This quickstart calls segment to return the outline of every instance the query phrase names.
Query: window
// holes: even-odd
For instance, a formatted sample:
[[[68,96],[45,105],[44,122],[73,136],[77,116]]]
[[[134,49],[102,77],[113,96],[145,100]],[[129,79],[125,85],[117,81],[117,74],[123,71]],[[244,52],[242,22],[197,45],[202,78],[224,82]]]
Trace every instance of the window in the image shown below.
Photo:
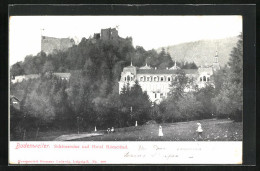
[[[133,77],[130,77],[131,81],[133,80]]]
[[[140,77],[140,81],[143,81],[143,77]]]
[[[168,77],[168,81],[170,81],[170,77]]]
[[[162,82],[164,80],[162,76],[161,79]]]
[[[144,81],[146,81],[146,76],[144,76]]]
[[[160,98],[162,98],[163,97],[163,93],[160,93]]]
[[[127,78],[125,76],[125,81],[127,81]]]
[[[157,81],[157,77],[154,77],[154,81]]]
[[[149,81],[149,77],[147,77],[147,81]]]
[[[155,98],[157,98],[157,93],[155,93]]]
[[[202,77],[200,77],[200,81],[202,81]]]
[[[207,77],[207,81],[209,81],[209,77]]]
[[[203,76],[203,81],[206,81],[206,76]]]
[[[130,81],[130,76],[127,76],[127,81]]]

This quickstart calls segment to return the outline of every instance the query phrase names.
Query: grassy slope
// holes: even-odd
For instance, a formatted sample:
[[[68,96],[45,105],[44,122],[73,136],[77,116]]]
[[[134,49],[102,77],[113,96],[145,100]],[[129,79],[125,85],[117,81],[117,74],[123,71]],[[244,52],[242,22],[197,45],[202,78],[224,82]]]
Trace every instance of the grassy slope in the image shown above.
[[[168,124],[162,124],[163,131],[164,135],[163,137],[158,137],[158,131],[159,125],[155,124],[150,125],[146,125],[135,127],[131,127],[116,129],[116,132],[112,134],[106,134],[102,136],[93,137],[80,139],[79,141],[159,141],[192,141],[199,140],[196,131],[197,127],[196,123],[199,121],[190,121],[192,122],[187,122]],[[203,120],[199,122],[202,124],[202,129],[204,130],[203,135],[203,141],[242,141],[242,122],[238,123],[227,120]]]

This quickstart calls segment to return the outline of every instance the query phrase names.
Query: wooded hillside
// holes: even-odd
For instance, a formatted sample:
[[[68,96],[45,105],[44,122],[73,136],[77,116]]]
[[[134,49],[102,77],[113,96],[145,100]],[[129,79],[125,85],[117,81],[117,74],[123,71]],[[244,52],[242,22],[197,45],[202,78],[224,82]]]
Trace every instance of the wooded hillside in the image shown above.
[[[238,40],[238,39],[237,35],[236,37],[231,37],[222,39],[208,40],[202,40],[191,42],[184,43],[170,46],[157,49],[158,53],[163,48],[167,51],[167,49],[173,60],[182,61],[192,62],[194,61],[195,62],[197,66],[204,65],[206,61],[209,64],[213,63],[213,59],[214,59],[216,48],[218,52],[220,65],[223,66],[228,63],[232,49],[235,47]]]

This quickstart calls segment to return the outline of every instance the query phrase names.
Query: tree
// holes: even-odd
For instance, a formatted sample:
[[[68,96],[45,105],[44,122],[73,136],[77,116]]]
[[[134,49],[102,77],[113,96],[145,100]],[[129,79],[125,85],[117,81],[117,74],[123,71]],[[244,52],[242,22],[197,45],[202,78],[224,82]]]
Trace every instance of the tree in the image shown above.
[[[131,105],[134,119],[137,120],[139,120],[139,124],[140,122],[141,124],[148,120],[149,120],[149,112],[151,105],[151,101],[150,103],[149,97],[146,92],[143,92],[141,87],[138,82],[137,80],[132,88],[131,87],[130,94],[130,100],[132,100],[132,104]]]
[[[230,70],[226,67],[228,66],[226,66],[217,71],[213,73],[213,78],[215,89],[215,95],[218,95],[220,92],[222,86],[224,82],[228,75],[228,70]]]
[[[123,107],[122,105],[123,112],[126,112],[130,117],[129,121],[131,121],[131,123],[136,120],[138,120],[140,124],[142,124],[149,120],[149,112],[151,108],[151,103],[149,99],[149,97],[146,92],[143,92],[141,87],[138,82],[137,80],[134,85],[130,89],[129,85],[123,87],[120,96],[120,97]]]
[[[27,117],[34,120],[34,123],[38,130],[41,127],[47,126],[49,124],[55,119],[55,109],[53,105],[51,103],[49,97],[42,93],[37,93],[36,90],[34,90],[28,95],[25,101],[25,106]]]
[[[154,105],[151,110],[151,116],[150,116],[153,121],[154,119],[157,123],[161,123],[163,120],[163,116],[161,111],[160,110],[160,103],[159,105],[155,104]]]
[[[23,113],[15,108],[11,105],[10,106],[10,140],[13,141],[22,140],[22,136],[23,130],[25,125],[22,124],[22,122],[24,115]]]
[[[242,97],[241,99],[242,94],[242,90],[240,85],[236,84],[231,84],[229,81],[225,82],[222,89],[221,90],[219,95],[213,99],[212,100],[216,107],[217,114],[221,116],[226,115],[226,117],[237,117],[241,119],[239,115],[241,115],[242,109]]]
[[[230,55],[230,58],[228,64],[230,68],[229,78],[232,83],[238,83],[236,84],[243,83],[243,36],[242,32],[239,36],[239,39],[236,45],[236,47],[234,47]]]
[[[190,62],[186,62],[184,63],[183,63],[181,68],[184,69],[198,69],[197,65],[193,62],[189,63]]]
[[[169,97],[175,100],[177,100],[181,97],[183,96],[185,89],[186,88],[187,88],[189,80],[189,78],[188,78],[183,70],[177,70],[176,76],[175,77],[172,81],[170,87]]]
[[[145,60],[147,56],[146,52],[144,48],[140,46],[137,46],[135,50],[135,53],[132,59],[133,61],[133,65],[140,67],[144,65],[145,65],[146,60],[145,62]]]
[[[199,118],[199,115],[202,111],[202,106],[201,102],[197,101],[196,97],[192,94],[194,93],[186,93],[178,102],[177,100],[177,104],[179,111],[180,114],[181,112],[182,119],[190,120],[198,118],[200,119],[202,118]]]
[[[54,91],[53,92],[52,100],[51,101],[55,109],[55,121],[58,128],[70,128],[74,125],[70,122],[73,118],[73,115],[71,115],[72,112],[69,106],[68,96],[66,91],[68,88],[68,84],[67,82],[62,80],[58,80],[58,83],[56,87],[58,89]],[[52,90],[54,90],[53,88]]]
[[[27,74],[38,74],[39,72],[36,65],[35,64],[35,57],[31,55],[27,56],[26,56],[24,61],[23,64],[24,73]]]
[[[241,121],[242,119],[243,96],[243,65],[242,67],[243,59],[243,38],[242,34],[241,34],[237,43],[236,47],[234,47],[230,55],[229,63],[229,69],[227,72],[227,76],[223,83],[221,87],[220,92],[214,99],[212,99],[213,103],[215,103],[216,107],[216,111],[218,115],[226,115],[226,117],[230,117],[237,121]]]
[[[171,57],[169,53],[168,52],[166,53],[164,48],[161,49],[163,50],[159,53],[158,58],[160,62],[159,66],[157,67],[161,69],[167,69],[165,68],[169,67],[173,66],[173,62]]]
[[[10,71],[11,75],[11,76],[15,76],[22,75],[24,74],[24,70],[22,66],[22,62],[18,62],[13,65],[12,66]]]
[[[43,72],[44,73],[49,72],[53,72],[54,71],[54,67],[52,63],[52,61],[46,61],[43,67],[42,73]]]
[[[159,105],[160,110],[162,114],[162,121],[165,122],[172,122],[181,121],[182,116],[178,108],[177,104],[177,100],[175,100],[171,98],[167,98],[166,100],[162,101]]]
[[[204,118],[208,118],[212,116],[212,112],[213,113],[215,109],[215,105],[213,105],[212,100],[215,96],[215,90],[212,84],[207,84],[206,86],[202,88],[197,90],[195,93],[196,99],[201,103],[203,107],[201,113],[203,113],[204,117],[203,115]]]

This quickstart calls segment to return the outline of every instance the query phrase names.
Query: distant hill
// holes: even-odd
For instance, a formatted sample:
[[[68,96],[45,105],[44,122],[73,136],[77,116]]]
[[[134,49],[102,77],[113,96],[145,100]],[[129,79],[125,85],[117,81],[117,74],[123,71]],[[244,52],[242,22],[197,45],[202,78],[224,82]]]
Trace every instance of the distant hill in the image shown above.
[[[198,66],[202,65],[206,63],[211,64],[213,61],[215,55],[216,49],[216,47],[218,51],[219,61],[221,66],[224,66],[228,61],[233,47],[235,47],[238,40],[238,37],[229,37],[229,38],[210,40],[202,40],[174,45],[157,49],[158,52],[160,52],[162,48],[166,48],[164,49],[169,52],[173,59],[173,60],[182,61],[192,62],[194,61]]]

